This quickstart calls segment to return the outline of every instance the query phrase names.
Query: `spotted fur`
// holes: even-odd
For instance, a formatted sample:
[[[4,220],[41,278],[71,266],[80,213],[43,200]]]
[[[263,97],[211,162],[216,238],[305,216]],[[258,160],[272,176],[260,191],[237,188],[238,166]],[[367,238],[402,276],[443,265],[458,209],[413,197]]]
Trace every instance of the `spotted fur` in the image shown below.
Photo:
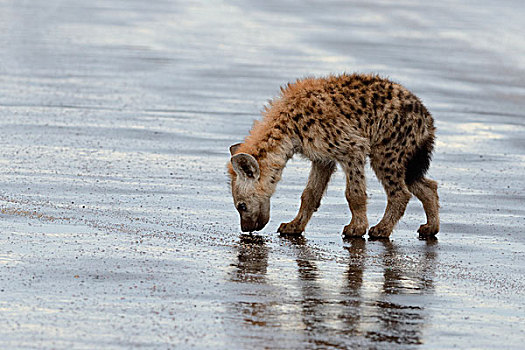
[[[298,234],[303,232],[314,211],[318,208],[330,178],[336,168],[339,163],[346,176],[346,196],[352,215],[351,222],[342,230],[345,236],[363,236],[367,231],[365,163],[368,156],[372,168],[385,189],[388,199],[387,207],[382,220],[368,231],[371,237],[388,237],[401,217],[412,194],[422,201],[428,222],[419,228],[420,235],[435,235],[439,230],[437,182],[423,177],[428,169],[433,148],[435,133],[432,116],[417,97],[401,85],[373,75],[345,74],[323,78],[306,78],[282,88],[280,96],[271,102],[264,112],[264,120],[256,122],[245,142],[231,147],[232,160],[229,164],[233,197],[237,208],[242,204],[241,227],[246,231],[261,230],[269,219],[269,200],[288,160],[297,152],[312,161],[312,167],[306,187],[302,194],[300,210],[294,220],[279,227],[279,232],[286,234]],[[247,175],[254,170],[258,174],[256,179]]]

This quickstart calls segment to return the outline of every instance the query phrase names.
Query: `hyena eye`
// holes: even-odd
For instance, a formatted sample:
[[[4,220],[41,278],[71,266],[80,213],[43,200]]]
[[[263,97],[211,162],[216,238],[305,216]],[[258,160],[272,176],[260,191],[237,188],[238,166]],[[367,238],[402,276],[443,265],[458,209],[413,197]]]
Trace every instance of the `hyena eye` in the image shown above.
[[[240,212],[246,211],[247,209],[247,207],[245,203],[239,203],[237,206],[237,210]]]

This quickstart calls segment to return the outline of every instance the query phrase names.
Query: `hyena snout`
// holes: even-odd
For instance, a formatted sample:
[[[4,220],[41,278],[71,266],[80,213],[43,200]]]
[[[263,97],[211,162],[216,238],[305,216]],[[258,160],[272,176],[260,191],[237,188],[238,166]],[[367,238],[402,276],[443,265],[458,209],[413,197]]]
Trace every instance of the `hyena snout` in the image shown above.
[[[269,200],[262,202],[259,206],[259,210],[254,212],[248,213],[241,213],[241,230],[244,232],[248,232],[259,231],[263,229],[269,221],[270,217],[270,205]]]
[[[259,231],[263,229],[268,222],[269,221],[269,217],[265,218],[257,218],[257,220],[241,219],[241,230],[244,232],[248,232]]]

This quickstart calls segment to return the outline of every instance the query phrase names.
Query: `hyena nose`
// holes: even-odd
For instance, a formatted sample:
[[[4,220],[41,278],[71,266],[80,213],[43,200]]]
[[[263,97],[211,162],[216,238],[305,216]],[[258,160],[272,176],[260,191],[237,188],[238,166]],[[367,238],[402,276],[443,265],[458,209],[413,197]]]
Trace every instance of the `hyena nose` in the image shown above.
[[[258,230],[256,223],[244,221],[241,221],[241,230],[244,232],[252,232]]]

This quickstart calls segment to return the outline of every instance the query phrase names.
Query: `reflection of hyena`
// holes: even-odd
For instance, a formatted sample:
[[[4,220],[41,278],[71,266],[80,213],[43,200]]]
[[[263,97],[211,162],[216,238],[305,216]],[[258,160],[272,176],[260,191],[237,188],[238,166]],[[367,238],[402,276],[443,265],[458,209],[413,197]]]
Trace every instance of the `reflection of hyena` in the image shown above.
[[[318,79],[306,78],[281,89],[281,95],[265,109],[263,122],[256,122],[244,143],[235,145],[230,148],[232,156],[229,166],[234,203],[241,216],[241,230],[246,231],[261,230],[269,220],[270,200],[287,162],[294,153],[300,153],[312,161],[312,167],[297,216],[291,222],[281,224],[278,231],[285,234],[298,234],[303,232],[314,211],[318,208],[330,178],[339,162],[346,175],[346,196],[352,215],[351,223],[344,227],[344,236],[363,236],[367,231],[365,166],[366,156],[370,157],[371,166],[384,187],[388,198],[386,210],[380,222],[369,230],[370,237],[388,237],[403,214],[412,193],[422,202],[427,218],[427,223],[420,226],[418,233],[424,236],[435,235],[439,230],[437,182],[424,177],[429,166],[434,140],[433,118],[417,97],[400,85],[372,75],[344,75]]]

